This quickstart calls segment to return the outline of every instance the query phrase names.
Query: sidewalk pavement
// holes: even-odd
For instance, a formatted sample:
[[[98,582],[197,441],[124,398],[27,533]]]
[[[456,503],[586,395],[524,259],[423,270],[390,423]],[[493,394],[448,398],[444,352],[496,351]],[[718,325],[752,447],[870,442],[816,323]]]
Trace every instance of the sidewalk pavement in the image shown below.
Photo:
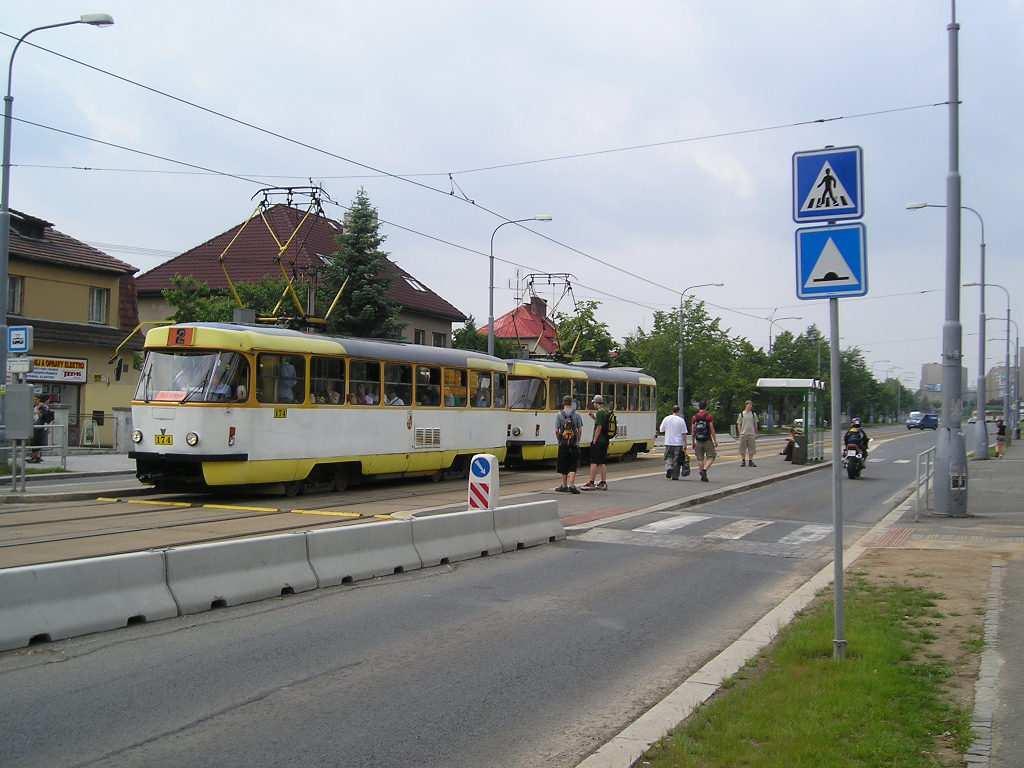
[[[1020,479],[1024,468],[1024,445],[1015,442],[1007,451],[1005,458],[971,463],[969,467],[969,517],[956,519],[923,514],[919,523],[913,523],[913,513],[908,513],[898,525],[910,531],[905,546],[916,548],[959,548],[973,550],[1001,565],[1001,610],[997,610],[991,636],[996,642],[986,647],[994,656],[995,680],[986,692],[984,660],[974,718],[979,739],[991,738],[991,763],[985,763],[983,754],[969,761],[969,765],[990,765],[994,768],[1018,768],[1024,764],[1024,701],[1024,546],[1024,482]],[[991,729],[984,727],[991,698]]]
[[[79,454],[69,453],[67,459],[67,472],[87,472],[91,473],[102,472],[123,472],[127,473],[135,471],[135,461],[128,458],[127,454],[121,453],[95,453]],[[43,455],[42,463],[28,465],[35,469],[52,468],[59,468],[61,464],[59,455]]]

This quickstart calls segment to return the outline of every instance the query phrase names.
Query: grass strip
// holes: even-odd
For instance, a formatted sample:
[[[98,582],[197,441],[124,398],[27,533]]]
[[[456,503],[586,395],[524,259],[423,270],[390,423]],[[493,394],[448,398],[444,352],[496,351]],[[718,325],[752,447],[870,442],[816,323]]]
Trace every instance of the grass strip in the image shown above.
[[[832,601],[822,600],[786,628],[772,647],[725,683],[724,690],[673,733],[654,746],[637,765],[660,768],[933,768],[947,764],[935,748],[943,743],[950,750],[962,756],[971,740],[969,713],[951,705],[944,683],[953,672],[947,663],[925,649],[934,638],[924,619],[934,614],[938,593],[890,582],[881,585],[854,576],[847,583],[848,658],[843,662],[832,661]]]

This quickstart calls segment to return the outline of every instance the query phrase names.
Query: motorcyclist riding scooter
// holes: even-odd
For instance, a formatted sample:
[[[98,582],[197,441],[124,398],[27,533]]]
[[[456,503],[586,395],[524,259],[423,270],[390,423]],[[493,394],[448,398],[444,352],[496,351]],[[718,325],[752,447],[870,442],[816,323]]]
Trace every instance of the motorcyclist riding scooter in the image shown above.
[[[867,464],[869,438],[866,432],[862,428],[860,419],[855,417],[851,421],[850,426],[843,438],[843,443],[844,449],[855,446],[861,455],[856,463],[856,466],[852,466],[847,462],[849,472],[851,479],[856,478]]]

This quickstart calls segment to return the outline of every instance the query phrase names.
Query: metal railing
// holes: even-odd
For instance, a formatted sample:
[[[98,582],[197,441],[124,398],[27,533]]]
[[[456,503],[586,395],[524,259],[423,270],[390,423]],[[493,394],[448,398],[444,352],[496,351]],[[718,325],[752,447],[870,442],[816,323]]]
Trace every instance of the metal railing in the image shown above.
[[[915,512],[914,521],[918,522],[922,511],[927,511],[929,503],[930,491],[933,482],[935,467],[935,446],[917,454],[916,467],[915,494]]]
[[[17,441],[19,444],[11,443],[0,447],[0,460],[9,470],[9,476],[13,489],[24,491],[27,478],[27,459],[30,452],[37,451],[42,455],[49,455],[59,457],[62,471],[67,471],[68,447],[68,425],[55,423],[44,425],[37,425],[32,429],[45,431],[47,435],[45,444],[34,445],[34,440]]]

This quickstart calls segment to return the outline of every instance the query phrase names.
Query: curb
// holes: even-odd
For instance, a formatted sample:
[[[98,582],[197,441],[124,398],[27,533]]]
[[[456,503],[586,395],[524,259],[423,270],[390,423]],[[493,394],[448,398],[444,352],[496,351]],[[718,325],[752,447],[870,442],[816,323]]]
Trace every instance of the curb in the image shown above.
[[[669,694],[593,753],[577,764],[577,768],[632,768],[649,748],[683,722],[701,705],[720,689],[723,682],[773,641],[779,632],[814,599],[818,592],[833,582],[833,560],[826,565],[773,608],[722,651],[706,663]],[[899,521],[902,516],[912,509],[913,483],[898,491],[882,503],[883,508],[893,505],[889,512],[859,539],[844,550],[844,570],[849,569],[868,549],[868,544]]]
[[[135,486],[128,488],[116,488],[94,489],[86,491],[75,491],[51,493],[8,493],[2,497],[2,503],[8,504],[13,503],[50,503],[66,501],[94,500],[98,496],[139,496],[159,493],[152,488]]]

